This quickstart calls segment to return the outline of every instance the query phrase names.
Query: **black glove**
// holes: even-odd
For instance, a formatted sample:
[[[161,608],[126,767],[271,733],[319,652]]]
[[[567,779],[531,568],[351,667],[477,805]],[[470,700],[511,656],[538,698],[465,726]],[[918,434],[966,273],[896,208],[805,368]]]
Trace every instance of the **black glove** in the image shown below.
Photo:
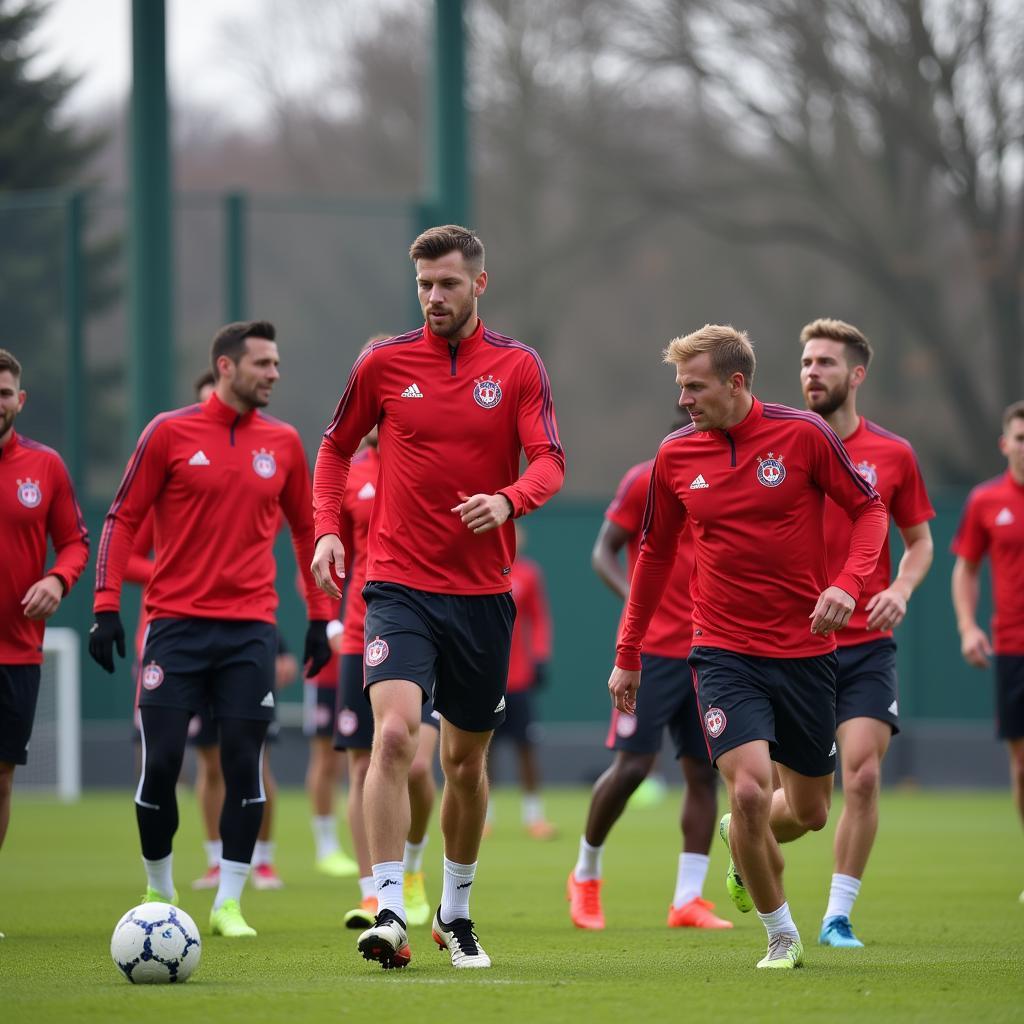
[[[88,651],[94,661],[111,674],[115,671],[113,653],[115,645],[120,658],[125,658],[125,636],[119,612],[115,611],[96,612],[94,623],[90,630]]]
[[[532,689],[539,690],[546,686],[548,681],[548,664],[545,662],[537,662],[534,667],[534,675]]]
[[[305,678],[314,678],[328,662],[332,654],[326,632],[327,620],[310,620],[308,626],[305,639],[303,655],[303,662],[306,667]]]

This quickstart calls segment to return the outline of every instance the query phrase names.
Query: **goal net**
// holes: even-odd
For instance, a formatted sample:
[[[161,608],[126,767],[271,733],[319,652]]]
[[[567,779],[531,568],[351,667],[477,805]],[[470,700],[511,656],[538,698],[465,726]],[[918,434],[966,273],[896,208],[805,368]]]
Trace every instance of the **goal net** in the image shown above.
[[[28,764],[17,769],[15,777],[16,788],[20,791],[53,792],[62,800],[71,801],[79,798],[81,790],[80,665],[79,636],[72,628],[46,628],[44,639],[44,660],[41,673],[41,683],[33,730],[28,753]]]

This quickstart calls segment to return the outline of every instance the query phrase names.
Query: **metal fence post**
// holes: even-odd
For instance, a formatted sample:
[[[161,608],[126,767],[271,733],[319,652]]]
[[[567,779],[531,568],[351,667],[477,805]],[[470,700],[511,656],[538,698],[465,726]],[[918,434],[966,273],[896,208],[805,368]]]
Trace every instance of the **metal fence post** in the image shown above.
[[[246,194],[232,191],[224,196],[224,221],[225,243],[224,251],[225,317],[226,322],[236,322],[245,318],[248,306],[247,281],[248,262],[247,257],[247,222],[248,206]]]

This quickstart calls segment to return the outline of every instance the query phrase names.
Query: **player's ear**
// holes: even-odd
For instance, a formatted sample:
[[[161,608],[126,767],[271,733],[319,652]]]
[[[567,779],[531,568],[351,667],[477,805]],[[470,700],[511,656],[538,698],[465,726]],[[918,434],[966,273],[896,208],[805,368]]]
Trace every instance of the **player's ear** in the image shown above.
[[[473,295],[477,298],[483,294],[487,286],[487,273],[484,269],[475,278],[473,286]]]

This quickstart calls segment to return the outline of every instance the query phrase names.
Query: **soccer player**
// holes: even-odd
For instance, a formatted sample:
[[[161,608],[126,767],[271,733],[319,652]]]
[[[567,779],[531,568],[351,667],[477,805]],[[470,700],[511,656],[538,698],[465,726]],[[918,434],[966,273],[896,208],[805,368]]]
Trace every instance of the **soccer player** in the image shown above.
[[[994,655],[996,675],[996,708],[997,736],[1007,744],[1013,793],[1019,814],[1024,824],[1024,584],[1024,400],[1010,405],[1004,412],[999,447],[1007,462],[1007,472],[976,487],[970,494],[951,548],[957,557],[952,576],[952,596],[964,659],[975,668],[988,668]],[[991,561],[994,612],[991,641],[977,620],[981,563],[987,554]],[[1024,903],[1024,891],[1019,900]]]
[[[686,786],[681,815],[683,847],[678,860],[675,890],[668,911],[667,926],[726,929],[733,924],[713,913],[714,905],[702,897],[717,818],[717,775],[710,761],[690,669],[686,661],[691,647],[690,621],[693,602],[690,595],[694,561],[692,529],[682,530],[671,576],[647,632],[642,656],[643,690],[634,715],[614,709],[606,745],[616,752],[613,762],[595,783],[577,862],[566,883],[572,922],[581,929],[604,929],[605,919],[601,904],[602,860],[606,840],[632,795],[651,771],[660,750],[664,731],[668,727]],[[629,582],[639,551],[654,459],[633,466],[623,478],[608,509],[593,550],[592,563],[596,573],[625,602],[629,595]],[[627,549],[627,572],[623,571],[618,552]]]
[[[887,513],[877,494],[856,470],[837,436],[818,415],[760,401],[750,391],[756,361],[748,337],[729,326],[710,325],[669,343],[664,359],[675,366],[681,407],[690,414],[692,424],[666,437],[655,459],[643,535],[608,690],[619,712],[636,714],[643,640],[673,570],[681,531],[688,522],[693,530],[698,584],[694,594],[692,668],[711,757],[725,778],[731,807],[720,828],[732,852],[727,888],[740,911],[756,907],[768,933],[768,950],[758,967],[790,969],[801,965],[804,951],[782,887],[783,860],[778,844],[826,825],[835,766],[835,631],[847,624],[886,537]],[[822,523],[825,497],[831,497],[854,522],[848,551],[839,574],[828,576]],[[772,760],[777,762],[783,788],[772,798]]]
[[[850,917],[877,831],[881,764],[893,735],[899,732],[895,642],[891,631],[903,621],[910,597],[928,571],[934,554],[929,521],[935,516],[911,444],[858,414],[856,407],[857,394],[866,379],[872,355],[871,343],[857,327],[839,320],[824,318],[808,323],[800,333],[802,349],[800,380],[806,407],[822,416],[842,441],[859,474],[875,488],[900,532],[904,547],[896,577],[892,578],[889,544],[885,543],[847,626],[836,634],[838,665],[836,681],[836,721],[844,801],[834,840],[834,871],[819,940],[820,944],[853,949],[864,944],[853,934]],[[830,578],[839,574],[850,541],[850,520],[831,499],[826,502],[824,526]]]
[[[483,246],[476,234],[456,225],[427,229],[410,248],[425,325],[406,334],[371,345],[357,360],[320,448],[313,480],[317,545],[312,570],[319,584],[336,599],[341,595],[331,571],[344,571],[339,521],[351,458],[365,434],[379,426],[380,476],[370,522],[367,574],[364,663],[375,727],[364,809],[379,909],[375,925],[358,938],[360,952],[387,967],[405,966],[410,959],[403,899],[403,844],[409,830],[408,773],[417,749],[422,703],[432,695],[441,720],[440,754],[445,783],[440,816],[445,845],[443,895],[433,921],[433,937],[449,950],[454,967],[490,967],[490,961],[475,934],[468,907],[487,804],[486,753],[491,734],[504,718],[506,682],[514,608],[510,587],[515,535],[510,519],[535,510],[560,489],[565,469],[547,374],[535,350],[485,328],[476,311],[487,284]],[[525,450],[528,465],[520,477],[520,458]]]
[[[221,876],[210,919],[211,933],[237,938],[256,935],[242,917],[240,900],[262,819],[265,795],[259,766],[267,727],[273,718],[277,646],[274,541],[282,511],[289,522],[299,564],[313,550],[309,474],[300,439],[294,428],[262,413],[280,373],[274,326],[262,320],[228,324],[216,333],[210,358],[218,383],[207,402],[160,414],[144,429],[107,516],[98,553],[90,654],[107,671],[114,672],[114,646],[124,655],[124,635],[118,611],[122,578],[134,535],[149,509],[153,509],[156,564],[144,596],[149,625],[143,656],[141,699],[143,769],[134,800],[148,885],[145,899],[174,901],[171,843],[179,821],[175,793],[190,717],[209,702],[218,721],[225,796],[220,825],[222,844]],[[325,627],[334,605],[309,582],[307,593],[309,621],[303,658],[308,674],[315,674],[330,656]]]
[[[89,554],[88,536],[67,469],[57,452],[14,431],[15,420],[25,406],[27,395],[21,384],[22,367],[13,354],[0,348],[0,520],[3,524],[4,552],[0,564],[0,848],[4,841],[10,817],[15,767],[26,764],[40,684],[45,622],[54,614],[84,568]],[[55,560],[47,570],[47,538],[55,549]]]

